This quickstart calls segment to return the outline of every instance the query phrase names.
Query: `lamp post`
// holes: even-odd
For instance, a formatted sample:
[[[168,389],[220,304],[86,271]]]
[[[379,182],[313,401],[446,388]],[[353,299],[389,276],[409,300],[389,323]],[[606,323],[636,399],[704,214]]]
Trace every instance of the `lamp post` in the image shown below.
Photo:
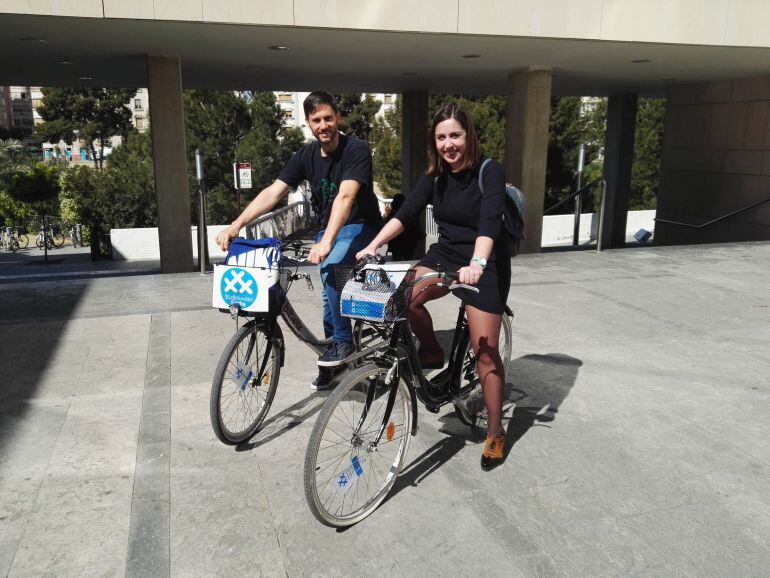
[[[575,198],[574,220],[573,233],[573,246],[577,246],[579,242],[580,222],[582,210],[582,203],[581,194],[577,194]],[[582,186],[582,180],[584,167],[585,151],[585,145],[581,144],[579,150],[578,164],[576,178],[576,191],[579,191]]]
[[[199,269],[201,273],[206,273],[208,262],[208,256],[207,235],[205,215],[205,188],[202,155],[199,149],[196,149],[195,157],[196,161],[196,175],[198,183],[199,201],[198,230],[198,253]]]

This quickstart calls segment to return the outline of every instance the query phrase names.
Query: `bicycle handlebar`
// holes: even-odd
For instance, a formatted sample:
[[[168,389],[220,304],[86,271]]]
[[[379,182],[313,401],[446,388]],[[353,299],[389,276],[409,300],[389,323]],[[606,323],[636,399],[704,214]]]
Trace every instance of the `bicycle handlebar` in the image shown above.
[[[422,280],[436,277],[442,280],[450,281],[452,283],[437,283],[451,291],[459,289],[466,289],[479,294],[479,289],[472,285],[458,283],[459,276],[458,272],[444,271],[442,272],[433,272],[427,273],[415,280],[415,284]]]

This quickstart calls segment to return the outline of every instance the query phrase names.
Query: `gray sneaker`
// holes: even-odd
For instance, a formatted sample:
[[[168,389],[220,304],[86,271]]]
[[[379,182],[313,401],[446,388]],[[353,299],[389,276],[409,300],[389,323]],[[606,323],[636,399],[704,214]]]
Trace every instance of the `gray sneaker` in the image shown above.
[[[324,354],[319,358],[317,363],[319,367],[335,367],[344,364],[347,357],[348,357],[355,352],[355,348],[352,343],[346,342],[341,343],[332,343]]]
[[[334,384],[334,371],[323,367],[319,369],[319,374],[313,381],[310,386],[310,388],[316,391],[321,391],[331,389]]]

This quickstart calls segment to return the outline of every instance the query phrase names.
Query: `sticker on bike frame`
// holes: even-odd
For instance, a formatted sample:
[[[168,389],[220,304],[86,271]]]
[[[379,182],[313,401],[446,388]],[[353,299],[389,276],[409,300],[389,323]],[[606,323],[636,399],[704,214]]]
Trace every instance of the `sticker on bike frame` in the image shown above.
[[[237,388],[240,392],[244,392],[249,386],[254,374],[250,368],[240,363],[237,363],[233,378],[236,383]]]
[[[335,483],[336,483],[338,493],[345,494],[349,492],[359,479],[364,475],[364,471],[358,456],[353,456],[350,461],[350,465],[337,474]]]

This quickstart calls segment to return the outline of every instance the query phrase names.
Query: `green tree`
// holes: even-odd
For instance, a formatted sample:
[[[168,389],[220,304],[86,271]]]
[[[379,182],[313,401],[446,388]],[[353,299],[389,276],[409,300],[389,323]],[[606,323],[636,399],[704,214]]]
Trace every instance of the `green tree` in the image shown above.
[[[47,87],[42,89],[43,99],[41,106],[37,110],[45,122],[36,128],[36,133],[42,142],[58,143],[61,139],[69,143],[75,138],[82,138],[90,151],[97,167],[101,169],[104,161],[104,143],[112,136],[126,137],[133,129],[131,112],[127,105],[136,91],[131,89],[85,88],[57,88]],[[98,155],[93,144],[96,139],[100,142]]]
[[[62,218],[72,222],[80,222],[105,232],[115,228],[150,227],[157,226],[157,203],[154,187],[151,142],[149,133],[135,133],[130,135],[125,143],[115,148],[103,171],[96,171],[88,167],[71,167],[60,178],[61,188],[60,202]]]
[[[347,135],[352,135],[369,143],[375,117],[383,102],[377,100],[370,94],[364,94],[363,96],[359,93],[343,93],[338,96],[338,105],[342,118],[340,125],[340,130]]]
[[[231,92],[213,91],[189,91],[185,96],[186,134],[190,172],[191,210],[194,222],[197,222],[198,201],[194,153],[196,148],[201,150],[203,157],[205,181],[207,192],[207,223],[228,223],[238,215],[237,200],[233,182],[232,163],[237,162],[250,162],[252,166],[252,191],[242,191],[242,206],[249,201],[253,195],[274,180],[293,152],[299,148],[303,141],[301,130],[283,127],[283,114],[272,92],[248,92],[238,95]]]
[[[395,105],[384,113],[382,117],[374,117],[371,135],[372,143],[374,181],[378,183],[380,190],[386,195],[391,197],[400,192],[402,179],[402,162],[401,158],[402,150],[401,134],[402,130],[401,97],[396,98]]]
[[[12,174],[7,192],[14,200],[24,203],[30,207],[34,213],[42,215],[47,214],[53,214],[58,212],[59,176],[60,170],[59,166],[39,163],[27,171],[18,171]]]
[[[665,99],[652,99],[644,98],[639,100],[637,115],[629,206],[629,210],[647,210],[656,208],[662,150],[662,140],[666,103]]]

